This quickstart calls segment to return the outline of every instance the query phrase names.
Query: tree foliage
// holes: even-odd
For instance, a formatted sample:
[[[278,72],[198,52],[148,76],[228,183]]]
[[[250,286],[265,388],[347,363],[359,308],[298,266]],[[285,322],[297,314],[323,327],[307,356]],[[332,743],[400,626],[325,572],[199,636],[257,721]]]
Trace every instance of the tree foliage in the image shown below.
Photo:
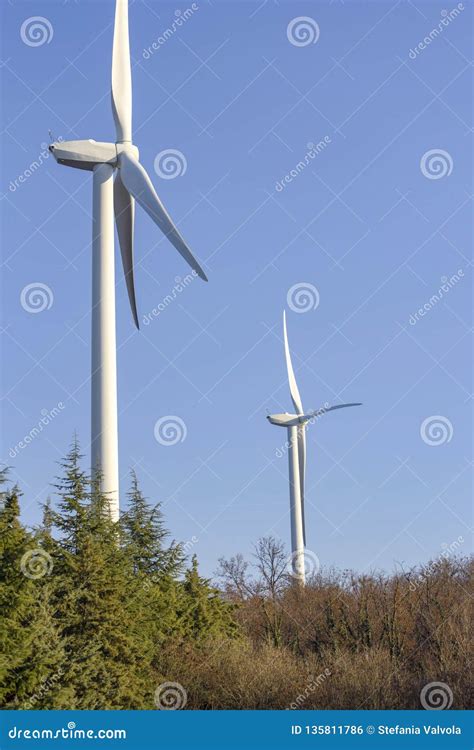
[[[163,673],[163,652],[168,648],[179,648],[190,642],[197,644],[215,635],[232,637],[236,630],[231,607],[208,581],[198,575],[196,560],[187,571],[181,546],[173,542],[169,546],[160,505],[150,506],[141,492],[136,474],[132,472],[128,507],[118,525],[110,520],[106,497],[100,492],[98,480],[91,481],[82,468],[79,444],[75,439],[55,483],[55,503],[45,503],[42,525],[31,532],[20,521],[20,492],[14,487],[5,491],[0,509],[0,641],[2,657],[0,664],[0,700],[3,707],[12,708],[133,709],[154,708],[154,692],[158,682],[173,677]],[[7,479],[4,471],[0,476],[3,486]]]
[[[196,556],[187,562],[182,545],[168,538],[160,503],[150,504],[142,494],[136,474],[132,471],[128,505],[118,524],[110,521],[107,499],[83,469],[78,441],[74,440],[54,485],[55,496],[45,503],[40,528],[27,529],[20,519],[21,494],[17,486],[9,486],[7,472],[0,470],[0,706],[9,709],[154,709],[157,687],[178,682],[190,709],[358,709],[420,708],[420,691],[429,683],[445,683],[452,696],[452,708],[469,708],[469,680],[467,661],[471,641],[473,561],[456,556],[457,548],[421,568],[389,574],[327,571],[313,574],[302,588],[289,574],[287,554],[281,541],[269,537],[258,540],[249,562],[242,555],[220,560],[217,586],[200,574]]]

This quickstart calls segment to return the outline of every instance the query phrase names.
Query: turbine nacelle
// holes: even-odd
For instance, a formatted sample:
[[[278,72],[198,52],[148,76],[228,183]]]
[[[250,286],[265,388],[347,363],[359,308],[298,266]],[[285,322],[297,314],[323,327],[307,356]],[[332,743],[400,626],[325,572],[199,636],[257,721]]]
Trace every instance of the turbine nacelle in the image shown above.
[[[86,140],[60,141],[51,144],[48,149],[53,155],[56,161],[60,164],[84,170],[92,171],[97,164],[107,163],[114,167],[117,167],[118,153],[118,148],[115,143],[99,142],[92,139]]]
[[[291,427],[306,423],[310,418],[310,416],[300,415],[285,413],[281,413],[277,414],[269,415],[268,414],[267,419],[271,424],[278,426],[287,427]]]
[[[272,424],[279,426],[290,427],[306,424],[312,420],[316,420],[325,413],[338,409],[362,405],[362,404],[358,402],[354,403],[339,404],[331,406],[324,406],[314,411],[304,414],[296,414],[282,413],[267,416],[267,420]]]
[[[120,142],[115,144],[104,142],[98,142],[92,139],[86,140],[60,141],[50,144],[49,149],[58,163],[75,168],[91,171],[99,164],[107,163],[116,168],[120,166],[120,158],[121,154],[126,153],[138,160],[139,156],[138,148],[130,142]]]

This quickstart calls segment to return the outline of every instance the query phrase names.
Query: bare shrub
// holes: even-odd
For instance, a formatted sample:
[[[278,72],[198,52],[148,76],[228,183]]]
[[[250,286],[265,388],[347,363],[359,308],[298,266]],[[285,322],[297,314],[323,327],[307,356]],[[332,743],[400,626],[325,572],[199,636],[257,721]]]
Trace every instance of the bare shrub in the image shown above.
[[[283,548],[270,538],[259,543],[256,548],[256,563],[252,566],[239,557],[227,562],[222,560],[218,571],[224,594],[236,604],[236,616],[241,627],[242,639],[236,643],[207,644],[205,653],[195,656],[195,671],[187,678],[193,680],[193,707],[235,708],[420,709],[420,690],[429,682],[444,681],[454,693],[453,708],[468,708],[470,704],[468,660],[471,640],[473,560],[466,558],[443,558],[411,571],[400,571],[390,575],[375,573],[361,575],[350,571],[319,572],[303,589],[285,576],[282,561],[286,559]]]

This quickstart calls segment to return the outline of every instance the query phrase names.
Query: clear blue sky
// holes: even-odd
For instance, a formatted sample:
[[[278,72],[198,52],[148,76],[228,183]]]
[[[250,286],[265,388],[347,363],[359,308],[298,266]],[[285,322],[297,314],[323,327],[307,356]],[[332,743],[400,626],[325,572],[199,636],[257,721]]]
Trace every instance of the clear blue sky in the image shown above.
[[[363,401],[364,407],[329,414],[308,431],[307,542],[325,566],[391,569],[429,560],[461,536],[469,549],[471,453],[471,345],[472,121],[472,6],[460,12],[423,49],[417,47],[455,5],[424,3],[197,2],[196,9],[147,60],[142,53],[173,24],[177,3],[135,0],[130,9],[135,142],[161,196],[208,273],[209,284],[195,280],[139,333],[134,329],[117,254],[117,316],[120,452],[123,497],[127,488],[127,467],[135,466],[147,497],[162,501],[171,535],[182,542],[197,538],[194,549],[206,574],[212,573],[220,556],[250,551],[257,538],[271,533],[289,543],[287,458],[275,455],[286,434],[266,422],[266,412],[291,408],[285,372],[281,318],[286,306],[291,349],[304,405],[310,410],[326,402]],[[2,455],[24,490],[24,521],[36,524],[59,460],[76,430],[88,454],[91,269],[91,179],[88,173],[60,167],[50,157],[27,178],[18,179],[38,156],[51,128],[55,137],[115,140],[109,94],[113,2],[3,2],[2,194],[3,308]],[[136,284],[141,318],[158,306],[188,269],[140,209],[136,221]],[[167,415],[178,415],[187,425],[185,441],[164,447],[153,437],[156,420]],[[162,180],[153,169],[156,154],[167,149],[178,149],[187,159],[184,175]],[[304,313],[293,312],[287,301],[288,289],[300,283],[317,287],[320,305]],[[47,19],[49,42],[32,46],[21,39],[22,22],[36,14]],[[301,46],[290,43],[286,29],[293,18],[308,15],[318,41]],[[49,308],[34,314],[22,306],[22,289],[38,283],[48,286]],[[10,452],[59,401],[65,407],[28,446],[11,459]],[[422,439],[419,427],[430,417],[441,417],[446,433],[432,446]],[[326,147],[278,191],[275,186],[327,135]],[[439,301],[428,302],[459,268],[463,273]],[[427,155],[422,173],[421,158],[431,150],[442,151],[439,162]],[[427,303],[426,314],[410,324],[410,316]]]

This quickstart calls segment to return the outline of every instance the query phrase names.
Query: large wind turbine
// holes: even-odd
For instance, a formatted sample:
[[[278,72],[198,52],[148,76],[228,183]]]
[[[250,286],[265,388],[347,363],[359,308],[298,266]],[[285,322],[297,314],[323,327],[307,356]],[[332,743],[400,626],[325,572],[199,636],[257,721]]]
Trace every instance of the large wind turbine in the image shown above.
[[[283,312],[283,325],[285,356],[291,397],[296,414],[284,413],[268,415],[267,418],[271,424],[287,428],[288,436],[289,470],[290,504],[292,567],[294,575],[298,582],[304,585],[305,581],[305,556],[306,536],[304,507],[305,489],[306,447],[306,428],[309,423],[316,420],[321,415],[332,410],[361,405],[360,403],[350,403],[324,407],[317,410],[305,413],[296,381],[289,348],[285,312]]]
[[[100,472],[102,490],[108,497],[111,517],[117,521],[119,514],[119,493],[117,407],[115,307],[114,238],[114,213],[128,294],[135,326],[139,327],[135,293],[133,256],[134,210],[135,200],[144,209],[190,266],[206,282],[207,277],[170,217],[157,194],[147,173],[138,160],[139,154],[137,147],[132,142],[132,92],[128,18],[128,0],[116,0],[112,60],[112,107],[116,130],[116,143],[110,143],[91,140],[56,142],[50,145],[50,150],[58,163],[93,172],[92,299],[91,453],[92,467],[95,472]]]

